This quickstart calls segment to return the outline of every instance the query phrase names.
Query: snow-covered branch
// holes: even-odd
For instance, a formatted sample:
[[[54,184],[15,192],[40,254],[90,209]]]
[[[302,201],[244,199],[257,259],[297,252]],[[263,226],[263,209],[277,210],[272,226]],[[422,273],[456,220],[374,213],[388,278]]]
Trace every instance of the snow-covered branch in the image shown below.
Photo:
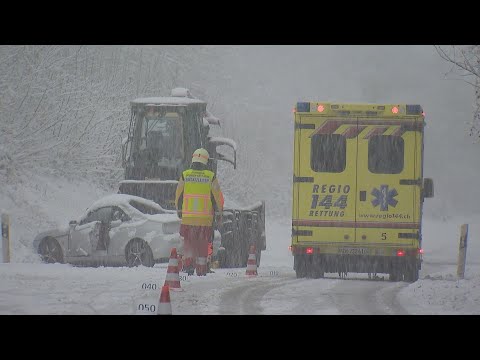
[[[447,48],[440,46],[435,46],[435,48],[440,57],[446,61],[452,64],[451,72],[458,73],[464,81],[471,85],[475,90],[475,102],[472,121],[470,124],[469,135],[474,136],[480,139],[480,45],[470,45],[468,46],[451,46]]]

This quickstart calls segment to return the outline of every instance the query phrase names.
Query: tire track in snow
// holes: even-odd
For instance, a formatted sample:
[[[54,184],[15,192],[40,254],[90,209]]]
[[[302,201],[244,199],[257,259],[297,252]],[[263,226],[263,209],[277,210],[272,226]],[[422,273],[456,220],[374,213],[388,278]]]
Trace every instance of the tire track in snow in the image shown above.
[[[240,285],[225,291],[221,296],[219,308],[219,314],[224,315],[260,315],[264,313],[264,309],[261,304],[264,297],[271,290],[285,286],[296,280],[292,277],[275,279],[273,281],[271,277],[259,278],[252,278],[248,280],[248,283],[243,283]]]

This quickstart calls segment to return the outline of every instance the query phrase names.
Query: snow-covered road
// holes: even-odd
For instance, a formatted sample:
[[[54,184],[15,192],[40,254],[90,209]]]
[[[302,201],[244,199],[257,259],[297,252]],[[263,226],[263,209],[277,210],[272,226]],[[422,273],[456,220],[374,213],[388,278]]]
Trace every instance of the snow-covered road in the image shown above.
[[[267,249],[263,253],[257,277],[247,277],[244,269],[214,269],[215,273],[203,277],[180,275],[182,291],[171,291],[172,313],[176,315],[221,314],[302,314],[306,315],[319,314],[480,314],[480,218],[476,215],[470,218],[448,219],[425,219],[423,231],[424,243],[424,265],[418,281],[412,284],[389,282],[387,274],[378,274],[380,279],[368,279],[367,274],[350,273],[346,279],[340,279],[337,274],[327,273],[325,279],[297,279],[293,270],[293,258],[288,249],[290,243],[291,225],[289,219],[266,218]],[[26,205],[20,208],[12,203],[12,220],[13,257],[11,263],[0,263],[0,314],[135,314],[138,303],[145,300],[158,305],[160,289],[164,282],[168,264],[156,264],[154,268],[100,267],[96,268],[76,267],[66,264],[43,264],[31,245],[34,234],[46,227],[45,218],[54,218],[59,225],[75,217],[74,210],[66,200],[62,202],[55,198],[43,206],[55,208],[57,212],[37,213],[30,204],[39,195],[33,188],[31,192],[24,191]],[[458,251],[459,229],[461,223],[470,223],[465,279],[459,281],[456,276],[456,266]],[[93,200],[84,196],[87,191],[77,186],[78,196],[66,184],[65,198],[74,198],[81,210]],[[143,284],[155,284],[155,290],[144,289]],[[8,205],[8,198],[2,199]],[[93,199],[97,194],[91,193]]]

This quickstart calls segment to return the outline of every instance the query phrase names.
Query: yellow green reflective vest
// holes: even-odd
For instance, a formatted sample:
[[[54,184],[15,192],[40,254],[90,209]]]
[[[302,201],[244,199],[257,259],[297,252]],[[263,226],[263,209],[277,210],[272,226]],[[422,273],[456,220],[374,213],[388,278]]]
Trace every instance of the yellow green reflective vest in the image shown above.
[[[212,182],[214,178],[214,173],[209,170],[198,170],[188,169],[183,172],[184,186],[183,191],[182,218],[185,223],[192,223],[189,219],[193,220],[193,223],[203,223],[205,219],[205,224],[212,224],[214,212],[211,197]],[[194,219],[200,220],[200,222],[196,221]]]

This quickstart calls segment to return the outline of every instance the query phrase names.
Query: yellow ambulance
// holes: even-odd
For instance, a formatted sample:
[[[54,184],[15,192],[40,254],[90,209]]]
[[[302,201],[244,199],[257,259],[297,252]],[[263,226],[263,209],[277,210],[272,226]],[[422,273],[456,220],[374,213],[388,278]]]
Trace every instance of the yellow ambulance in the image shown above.
[[[324,102],[297,102],[294,111],[294,143],[292,233],[291,250],[294,257],[294,268],[297,278],[321,278],[326,273],[338,273],[342,278],[349,273],[388,274],[391,281],[402,281],[413,282],[418,280],[422,259],[422,211],[424,198],[433,197],[433,180],[423,177],[425,115],[421,105],[395,104],[355,104]]]

